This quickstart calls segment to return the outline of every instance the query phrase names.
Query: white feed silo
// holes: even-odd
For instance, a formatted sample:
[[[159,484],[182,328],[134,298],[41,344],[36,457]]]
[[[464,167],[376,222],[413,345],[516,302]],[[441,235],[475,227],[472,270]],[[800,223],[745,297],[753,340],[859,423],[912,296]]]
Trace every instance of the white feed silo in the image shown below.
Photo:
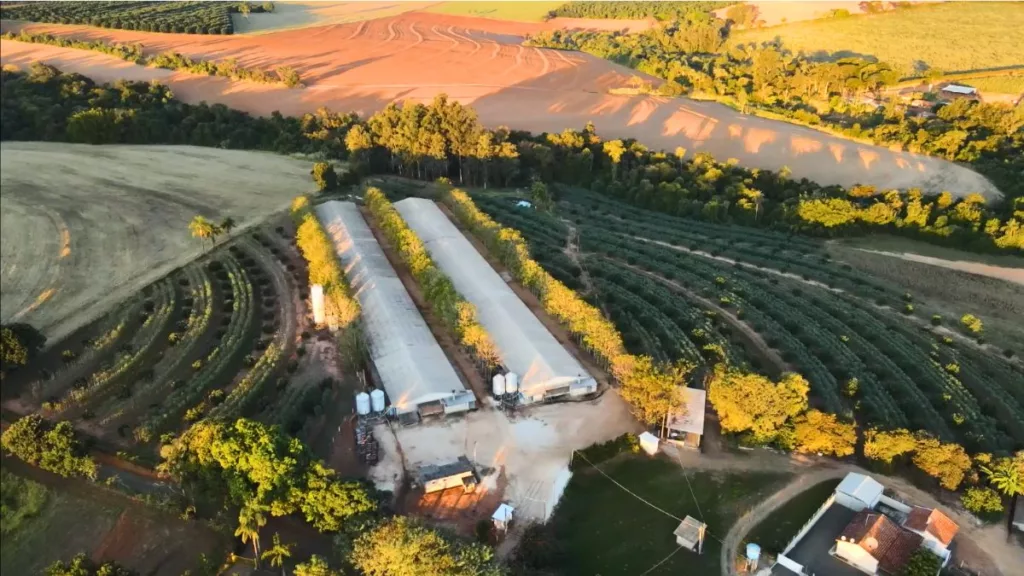
[[[495,397],[500,397],[504,395],[506,391],[506,381],[504,376],[500,374],[496,374],[492,379],[492,392]]]
[[[319,284],[315,284],[310,287],[310,298],[312,309],[314,324],[320,326],[324,325],[326,321],[326,314],[324,293],[323,286]]]
[[[510,394],[514,394],[518,392],[518,375],[513,372],[508,372],[505,377],[505,389],[506,393]]]
[[[383,390],[379,389],[374,389],[370,394],[370,400],[371,398],[373,412],[378,413],[384,412],[385,408],[385,394]]]
[[[363,416],[368,415],[370,412],[371,402],[370,395],[364,392],[362,392],[356,395],[356,411],[358,415]]]

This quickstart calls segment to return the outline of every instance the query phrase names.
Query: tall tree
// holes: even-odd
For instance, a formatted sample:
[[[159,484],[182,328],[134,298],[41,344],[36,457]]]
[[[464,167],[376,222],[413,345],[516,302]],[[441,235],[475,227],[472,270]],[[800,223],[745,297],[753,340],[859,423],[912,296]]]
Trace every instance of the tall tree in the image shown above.
[[[307,562],[300,563],[295,567],[294,576],[340,576],[340,573],[332,569],[325,558],[317,555],[312,555]]]
[[[1009,540],[1013,525],[1018,497],[1024,493],[1024,451],[1019,451],[1011,458],[1001,458],[990,467],[981,467],[982,471],[987,477],[990,483],[1002,494],[1011,498],[1007,528],[1007,539]]]
[[[259,531],[266,523],[266,518],[264,513],[255,506],[247,504],[240,510],[238,525],[235,531],[235,536],[239,537],[243,543],[252,542],[254,553],[254,565],[258,566],[260,558],[259,541]]]
[[[800,374],[786,373],[777,384],[764,376],[753,373],[746,373],[719,365],[709,385],[708,397],[720,417],[722,430],[729,433],[750,432],[757,442],[771,442],[788,419],[796,416],[806,410],[809,384]]]
[[[406,517],[397,516],[384,520],[375,527],[366,531],[355,540],[350,558],[354,566],[366,576],[407,576],[428,575],[501,576],[503,571],[494,560],[493,550],[483,545],[451,539],[432,529],[425,527]]]
[[[281,568],[282,576],[285,576],[284,566],[284,560],[291,557],[294,544],[282,544],[279,533],[275,533],[273,537],[273,545],[269,548],[263,551],[260,557],[264,560],[267,560],[271,566]]]
[[[203,245],[205,251],[205,240],[212,240],[217,236],[217,225],[201,215],[197,215],[190,221],[189,228],[192,236],[199,239]]]

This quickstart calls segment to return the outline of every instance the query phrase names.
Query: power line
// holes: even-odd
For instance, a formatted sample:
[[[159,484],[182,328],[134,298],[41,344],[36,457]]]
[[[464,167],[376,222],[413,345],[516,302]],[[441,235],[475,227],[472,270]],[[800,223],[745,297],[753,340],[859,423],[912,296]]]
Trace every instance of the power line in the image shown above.
[[[676,459],[680,466],[684,479],[686,479],[687,485],[699,514],[702,522],[704,522],[703,515],[697,499],[693,490],[684,466],[679,455],[678,449],[675,450],[676,455]]]
[[[678,521],[682,522],[684,520],[676,516],[651,503],[626,487],[607,474],[591,462],[580,452],[574,450],[574,453],[582,458],[596,470],[615,484],[622,489],[644,503],[665,515]]]
[[[645,576],[653,571],[663,564],[676,554],[679,551],[683,549],[680,545],[675,550],[659,562],[640,575],[641,576]]]

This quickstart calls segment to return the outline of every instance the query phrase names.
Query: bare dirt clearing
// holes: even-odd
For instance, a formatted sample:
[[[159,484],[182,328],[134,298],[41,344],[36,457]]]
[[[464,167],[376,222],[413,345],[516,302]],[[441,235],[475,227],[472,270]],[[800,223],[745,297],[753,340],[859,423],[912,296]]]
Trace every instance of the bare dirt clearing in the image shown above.
[[[1024,268],[1007,268],[968,261],[954,260],[949,260],[905,252],[901,253],[864,249],[857,249],[862,251],[894,258],[921,263],[993,278],[1004,280],[1018,284],[1024,285]]]
[[[537,29],[534,24],[412,13],[385,19],[252,36],[204,37],[50,25],[27,25],[31,31],[116,42],[141,42],[148,51],[175,50],[189,56],[217,59],[236,58],[242,66],[269,68],[289,64],[299,72],[308,88],[296,90],[134,66],[104,54],[10,41],[2,41],[2,62],[27,66],[38,60],[106,82],[124,78],[164,81],[184,100],[218,102],[264,116],[275,110],[294,116],[323,107],[369,115],[395,100],[429,101],[440,92],[475,108],[484,124],[540,132],[559,132],[568,127],[581,127],[591,119],[605,138],[634,138],[653,148],[709,152],[721,160],[735,158],[743,165],[770,170],[788,166],[796,178],[805,177],[824,184],[872,184],[886,189],[914,187],[936,192],[999,194],[994,186],[977,173],[943,160],[861,144],[799,126],[741,114],[723,105],[677,98],[611,95],[607,90],[622,86],[639,73],[589,55],[521,46],[521,34]],[[4,31],[26,25],[4,22]]]
[[[271,154],[182,146],[96,146],[50,143],[3,142],[2,149],[0,232],[2,244],[0,317],[5,321],[25,321],[42,330],[52,343],[88,322],[116,303],[199,255],[202,246],[188,234],[187,224],[197,214],[219,219],[230,215],[242,228],[286,207],[291,198],[308,189],[308,162]]]
[[[460,418],[445,420],[408,428],[396,427],[393,432],[383,425],[376,427],[373,434],[381,441],[381,463],[371,469],[371,477],[380,489],[392,489],[404,463],[408,472],[413,474],[419,465],[443,463],[465,456],[479,468],[490,468],[478,490],[491,491],[503,489],[503,500],[515,506],[517,517],[532,520],[545,520],[551,513],[571,475],[568,467],[572,451],[612,439],[626,432],[636,432],[638,427],[621,396],[608,390],[598,400],[552,404],[525,409],[510,417],[498,410],[486,407]]]

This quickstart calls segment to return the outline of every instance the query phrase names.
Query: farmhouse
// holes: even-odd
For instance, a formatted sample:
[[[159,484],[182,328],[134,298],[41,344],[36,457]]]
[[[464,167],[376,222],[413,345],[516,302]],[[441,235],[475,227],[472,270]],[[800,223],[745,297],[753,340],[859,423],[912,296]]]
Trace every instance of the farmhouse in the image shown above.
[[[683,408],[670,416],[667,425],[667,435],[669,440],[684,447],[699,449],[701,440],[703,434],[706,405],[706,390],[684,387],[682,391]]]
[[[361,306],[364,329],[369,342],[370,354],[375,375],[382,384],[396,412],[413,417],[472,409],[475,404],[432,334],[354,203],[332,201],[316,206],[316,213],[334,244],[350,284]]]
[[[824,574],[843,576],[858,576],[862,574],[899,574],[916,551],[924,549],[936,555],[944,567],[951,557],[950,547],[959,527],[941,511],[907,504],[885,495],[883,486],[868,475],[850,472],[793,538],[776,559],[772,574],[784,575],[801,574],[805,575]]]
[[[455,287],[477,310],[479,320],[494,340],[501,361],[507,370],[518,375],[519,402],[526,404],[564,396],[580,396],[595,392],[598,384],[552,335],[438,207],[430,199],[408,198],[393,205],[422,241],[439,268],[450,277]]]

